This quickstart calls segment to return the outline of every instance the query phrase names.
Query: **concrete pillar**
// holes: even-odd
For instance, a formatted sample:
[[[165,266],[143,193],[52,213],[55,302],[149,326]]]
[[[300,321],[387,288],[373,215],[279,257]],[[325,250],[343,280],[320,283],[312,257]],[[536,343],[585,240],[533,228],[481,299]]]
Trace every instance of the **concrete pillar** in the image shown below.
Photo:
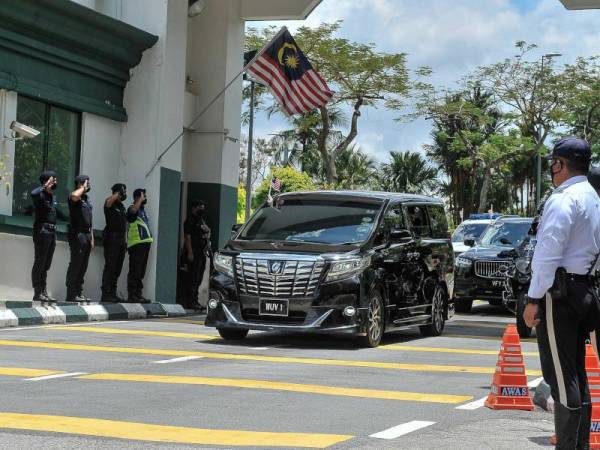
[[[6,139],[3,137],[10,134],[9,128],[12,121],[16,119],[17,109],[17,93],[4,90],[0,90],[0,164],[0,175],[2,178],[0,181],[0,214],[12,216],[12,199],[13,195],[11,185],[12,180],[11,176],[14,170],[14,162],[15,148],[14,141]],[[7,178],[3,177],[8,174]]]
[[[212,230],[213,249],[219,248],[229,239],[231,226],[236,220],[238,175],[240,147],[234,140],[239,139],[240,124],[242,79],[240,76],[207,112],[193,126],[195,131],[186,135],[183,160],[183,177],[187,184],[187,204],[194,199],[205,200],[207,208],[207,221]],[[195,106],[190,109],[197,114],[231,80],[238,75],[243,65],[244,22],[241,18],[240,0],[209,0],[201,14],[189,19],[188,30],[187,74],[190,80],[186,87],[192,96],[187,101]],[[224,138],[224,130],[233,140]]]

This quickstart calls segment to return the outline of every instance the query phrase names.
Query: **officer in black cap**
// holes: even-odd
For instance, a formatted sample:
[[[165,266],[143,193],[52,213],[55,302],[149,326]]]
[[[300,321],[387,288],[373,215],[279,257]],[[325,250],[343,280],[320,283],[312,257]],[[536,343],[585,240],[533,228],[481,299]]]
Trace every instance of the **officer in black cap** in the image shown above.
[[[67,301],[74,302],[88,302],[91,300],[83,295],[83,290],[84,278],[87,268],[91,251],[94,246],[94,239],[92,229],[92,205],[87,194],[91,189],[89,176],[85,175],[78,175],[75,179],[75,190],[69,195],[68,204],[70,216],[70,222],[68,236],[70,251],[70,261],[66,277],[67,295]]]
[[[557,439],[556,449],[589,449],[589,434],[591,418],[591,402],[585,367],[585,342],[591,331],[600,326],[600,312],[591,292],[590,270],[600,249],[600,199],[587,179],[591,156],[590,146],[585,140],[574,137],[566,137],[557,142],[550,156],[550,171],[553,184],[556,188],[546,202],[537,232],[537,241],[532,262],[532,277],[523,314],[526,324],[531,327],[536,326],[542,371],[545,380],[550,386],[555,403],[555,427]]]
[[[31,192],[35,217],[33,229],[34,255],[34,262],[31,275],[34,292],[33,301],[56,302],[47,292],[47,273],[51,266],[56,244],[56,224],[57,218],[56,203],[54,192],[58,186],[57,181],[57,174],[53,171],[49,170],[41,173],[40,178],[40,185]]]
[[[186,299],[187,307],[195,309],[202,309],[198,302],[198,291],[201,284],[206,267],[207,259],[210,255],[210,229],[204,220],[205,206],[204,202],[199,200],[194,200],[191,204],[190,212],[189,216],[184,223],[184,257],[188,271]]]
[[[111,187],[112,195],[105,199],[104,210],[105,220],[106,224],[103,233],[104,254],[105,262],[102,280],[102,302],[124,302],[117,294],[117,282],[122,270],[124,260],[127,249],[127,228],[126,209],[123,203],[127,199],[126,189],[126,185],[122,183],[117,183]]]

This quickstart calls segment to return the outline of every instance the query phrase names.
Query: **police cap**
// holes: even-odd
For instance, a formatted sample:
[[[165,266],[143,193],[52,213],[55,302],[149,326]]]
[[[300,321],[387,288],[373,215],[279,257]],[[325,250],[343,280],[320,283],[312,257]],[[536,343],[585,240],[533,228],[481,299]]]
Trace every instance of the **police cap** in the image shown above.
[[[75,184],[75,186],[83,185],[85,182],[85,181],[89,181],[90,177],[86,175],[81,174],[81,175],[76,176],[74,180]]]
[[[588,180],[591,185],[597,190],[600,190],[600,167],[592,167],[589,172],[588,175]]]
[[[561,157],[567,159],[574,159],[584,161],[589,161],[591,158],[591,149],[589,143],[584,139],[573,136],[565,137],[557,141],[551,153],[548,157],[549,159]]]
[[[39,179],[42,184],[44,184],[52,177],[56,178],[57,176],[56,172],[52,170],[49,170],[42,172]]]

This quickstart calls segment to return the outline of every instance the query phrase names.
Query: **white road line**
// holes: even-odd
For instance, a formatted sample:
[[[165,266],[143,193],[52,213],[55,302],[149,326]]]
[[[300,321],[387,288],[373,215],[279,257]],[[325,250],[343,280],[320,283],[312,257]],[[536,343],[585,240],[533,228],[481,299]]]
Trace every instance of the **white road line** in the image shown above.
[[[42,381],[52,379],[53,379],[78,376],[88,374],[84,372],[72,372],[74,373],[70,373],[51,375],[25,379],[27,380],[24,381]]]
[[[261,351],[264,350],[268,350],[271,348],[269,347],[252,347],[249,349],[253,350],[257,350]]]
[[[472,402],[468,403],[455,407],[455,409],[464,410],[474,410],[483,407],[486,399],[487,399],[487,396]]]
[[[184,356],[186,357],[180,357],[171,359],[156,361],[151,362],[153,363],[160,364],[164,364],[180,362],[204,358],[201,356]]]
[[[421,421],[412,421],[388,429],[374,434],[370,435],[370,437],[389,440],[394,439],[412,432],[435,424],[437,422]]]
[[[543,377],[539,377],[529,382],[528,385],[529,388],[537,388],[539,385],[544,379]]]

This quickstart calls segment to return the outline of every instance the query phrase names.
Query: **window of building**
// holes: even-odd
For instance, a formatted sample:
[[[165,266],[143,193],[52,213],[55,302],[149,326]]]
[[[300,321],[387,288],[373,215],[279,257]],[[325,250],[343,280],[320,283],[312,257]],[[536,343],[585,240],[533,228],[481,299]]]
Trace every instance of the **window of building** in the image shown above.
[[[408,219],[412,230],[417,236],[422,237],[431,237],[430,229],[429,227],[428,216],[426,212],[425,206],[419,205],[411,205],[406,208],[407,212]]]
[[[45,170],[53,170],[57,173],[58,181],[58,188],[55,192],[59,220],[66,220],[68,216],[67,198],[79,167],[81,114],[23,96],[19,96],[17,103],[17,121],[35,128],[41,133],[33,139],[22,139],[15,142],[15,158],[13,184],[13,216],[33,216],[33,209],[30,194],[33,189],[38,186],[40,173]]]

